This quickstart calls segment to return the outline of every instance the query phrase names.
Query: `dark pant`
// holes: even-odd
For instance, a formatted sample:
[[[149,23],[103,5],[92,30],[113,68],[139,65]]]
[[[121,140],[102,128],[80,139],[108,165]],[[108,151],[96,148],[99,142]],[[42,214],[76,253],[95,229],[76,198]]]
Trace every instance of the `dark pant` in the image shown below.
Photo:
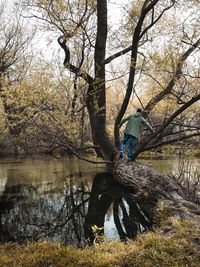
[[[124,133],[124,135],[122,139],[122,141],[120,145],[120,152],[124,152],[126,145],[128,141],[129,140],[130,140],[129,145],[128,156],[128,160],[131,160],[131,156],[133,155],[136,142],[136,137],[133,136],[128,134]]]

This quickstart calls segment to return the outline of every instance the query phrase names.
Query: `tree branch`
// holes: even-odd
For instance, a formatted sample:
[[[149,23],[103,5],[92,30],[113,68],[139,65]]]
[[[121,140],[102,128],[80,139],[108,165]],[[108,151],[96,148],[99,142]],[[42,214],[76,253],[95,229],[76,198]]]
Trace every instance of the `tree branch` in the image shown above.
[[[119,130],[118,125],[122,118],[127,108],[133,90],[133,86],[135,75],[135,69],[137,61],[138,50],[138,46],[142,29],[143,24],[146,16],[151,9],[156,5],[159,0],[153,0],[147,7],[146,5],[146,1],[144,2],[139,19],[134,31],[132,41],[132,48],[130,66],[129,72],[129,76],[126,93],[122,104],[115,121],[114,133],[115,139],[115,145],[118,146],[119,144]]]
[[[64,51],[65,53],[64,66],[72,72],[83,78],[88,84],[92,84],[93,82],[93,78],[87,73],[81,70],[80,67],[77,67],[70,63],[70,52],[68,46],[66,45],[66,41],[64,37],[65,36],[60,36],[57,41],[58,41],[59,44]]]
[[[142,38],[146,32],[158,22],[166,11],[167,11],[171,8],[173,7],[174,3],[173,4],[165,8],[158,17],[154,20],[152,20],[152,23],[147,26],[142,32],[140,36],[140,38]]]
[[[183,65],[186,60],[190,55],[200,44],[200,39],[198,39],[196,43],[191,46],[180,58],[178,61],[177,67],[175,73],[166,87],[166,88],[157,95],[152,99],[149,102],[146,106],[144,110],[145,116],[149,116],[148,115],[157,103],[161,101],[164,97],[170,93],[177,82],[182,76],[182,69]]]
[[[133,157],[134,158],[135,158],[143,151],[144,151],[148,143],[159,134],[164,131],[165,128],[169,126],[172,121],[179,115],[193,104],[199,100],[200,100],[200,94],[197,94],[197,95],[191,98],[190,101],[189,101],[183,105],[177,110],[173,113],[171,117],[157,130],[156,130],[154,134],[150,135],[140,146],[136,151]]]
[[[104,63],[107,64],[109,63],[116,58],[121,56],[131,51],[132,49],[132,45],[125,48],[118,52],[110,56],[107,59],[106,58]],[[149,25],[142,31],[140,35],[140,40],[144,35],[144,34],[158,22],[166,11],[170,9],[174,4],[173,2],[173,4],[163,10],[159,16]],[[152,2],[152,5],[150,6],[148,6],[148,9],[145,9],[146,6],[149,1],[145,1],[144,5],[143,3],[143,8],[142,10],[146,12],[148,11],[150,7],[151,7],[151,8],[152,9],[155,5],[158,1],[154,1]],[[153,5],[153,7],[152,8],[151,6]],[[153,3],[154,2],[157,2],[155,3]]]
[[[170,144],[182,141],[196,136],[200,136],[200,132],[196,132],[198,133],[187,134],[189,135],[184,135],[173,138],[169,140],[164,141],[150,145],[149,145],[146,147],[145,148],[143,151],[147,151],[150,150]]]

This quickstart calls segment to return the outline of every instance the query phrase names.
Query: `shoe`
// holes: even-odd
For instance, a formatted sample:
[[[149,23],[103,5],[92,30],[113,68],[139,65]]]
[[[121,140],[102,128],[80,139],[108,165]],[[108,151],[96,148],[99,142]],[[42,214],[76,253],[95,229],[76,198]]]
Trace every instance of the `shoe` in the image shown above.
[[[123,152],[121,150],[119,156],[122,160],[123,156]]]
[[[134,159],[130,158],[132,159],[128,158],[127,162],[135,162],[135,159]]]
[[[134,154],[131,156],[131,161],[135,161]]]

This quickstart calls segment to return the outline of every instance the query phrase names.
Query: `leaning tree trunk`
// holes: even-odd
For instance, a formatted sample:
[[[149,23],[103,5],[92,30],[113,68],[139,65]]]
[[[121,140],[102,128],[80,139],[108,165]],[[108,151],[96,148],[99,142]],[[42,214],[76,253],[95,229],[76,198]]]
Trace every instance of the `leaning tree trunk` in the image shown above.
[[[106,214],[112,203],[113,203],[113,217],[116,228],[117,231],[121,240],[132,239],[136,237],[138,232],[142,232],[160,226],[161,221],[166,220],[171,216],[175,216],[180,219],[191,219],[196,221],[200,224],[198,217],[200,214],[200,210],[198,204],[193,203],[192,199],[188,197],[187,193],[181,185],[171,177],[160,172],[146,165],[135,162],[127,163],[126,157],[123,159],[116,159],[110,173],[105,173],[99,174],[94,178],[88,210],[85,222],[85,234],[88,239],[93,242],[95,237],[95,235],[92,230],[92,226],[96,225],[100,230],[100,234],[104,234],[104,223]]]
[[[156,213],[158,212],[158,205],[159,201],[162,201],[163,205],[169,213],[167,214],[178,216],[180,219],[185,218],[192,218],[200,215],[200,209],[198,204],[196,204],[188,197],[186,192],[182,186],[176,181],[171,177],[160,172],[146,165],[137,162],[127,163],[125,159],[116,159],[113,171],[114,180],[123,186],[133,190],[132,199],[134,202],[141,204],[152,220],[158,217]],[[148,210],[148,204],[145,209],[145,203],[155,203],[154,207]]]

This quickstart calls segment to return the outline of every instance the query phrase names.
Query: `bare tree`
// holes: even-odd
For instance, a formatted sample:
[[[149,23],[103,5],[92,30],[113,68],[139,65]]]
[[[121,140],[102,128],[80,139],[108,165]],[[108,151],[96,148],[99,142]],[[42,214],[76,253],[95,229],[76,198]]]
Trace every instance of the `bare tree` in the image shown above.
[[[27,0],[26,4],[29,8],[29,12],[33,12],[33,6],[39,13],[31,13],[31,16],[47,22],[55,28],[60,31],[62,35],[57,39],[65,54],[64,66],[71,72],[75,74],[75,81],[80,77],[84,79],[88,85],[88,89],[86,95],[86,103],[90,119],[94,144],[101,147],[101,151],[97,152],[105,158],[110,159],[116,154],[116,150],[107,133],[106,126],[106,74],[105,67],[113,60],[131,51],[130,60],[129,75],[125,97],[115,122],[115,143],[117,147],[119,143],[119,132],[118,125],[126,110],[133,92],[135,78],[137,73],[137,65],[139,52],[139,48],[148,41],[144,41],[146,36],[151,34],[151,30],[157,25],[167,11],[171,10],[176,5],[175,1],[171,1],[165,2],[156,0],[154,1],[145,1],[141,4],[139,13],[135,19],[132,38],[132,44],[128,47],[106,58],[106,50],[108,29],[107,16],[107,1],[97,1],[96,9],[97,13],[96,28],[97,32],[94,43],[88,29],[91,25],[91,21],[95,18],[93,17],[95,5],[89,1],[81,2],[77,1],[67,2],[63,1],[63,7],[69,11],[69,16],[64,25],[63,21],[64,17],[64,11],[59,15],[56,16],[58,9],[55,2],[51,1],[46,5],[38,6],[37,4],[30,6]],[[187,44],[188,48],[180,55],[175,67],[171,74],[168,83],[162,86],[162,90],[149,101],[144,108],[145,116],[148,116],[155,106],[169,95],[174,94],[174,89],[179,88],[176,83],[185,76],[183,72],[184,65],[189,56],[198,48],[200,41],[195,37]],[[143,142],[136,153],[136,156],[143,151],[151,148],[160,146],[165,144],[165,141],[158,143],[158,139],[160,139],[161,133],[166,132],[167,127],[171,126],[175,119],[193,104],[199,100],[199,95],[194,93],[194,97],[186,100],[186,103],[181,102],[184,106],[173,113],[168,119],[164,126],[158,128],[155,134]],[[70,43],[73,38],[79,38],[81,32],[88,38],[81,41],[80,53],[82,54],[81,59],[77,65],[72,57],[70,49],[67,43]],[[85,47],[90,46],[94,51],[94,75],[84,66],[85,58]],[[199,134],[197,130],[187,135],[183,134],[179,139],[176,136],[166,143],[172,143],[178,140],[193,137]],[[74,18],[73,7],[78,7],[81,12]],[[147,146],[151,140],[153,140],[154,145]],[[71,28],[66,27],[71,23]],[[76,93],[75,95],[73,105],[76,99]]]

